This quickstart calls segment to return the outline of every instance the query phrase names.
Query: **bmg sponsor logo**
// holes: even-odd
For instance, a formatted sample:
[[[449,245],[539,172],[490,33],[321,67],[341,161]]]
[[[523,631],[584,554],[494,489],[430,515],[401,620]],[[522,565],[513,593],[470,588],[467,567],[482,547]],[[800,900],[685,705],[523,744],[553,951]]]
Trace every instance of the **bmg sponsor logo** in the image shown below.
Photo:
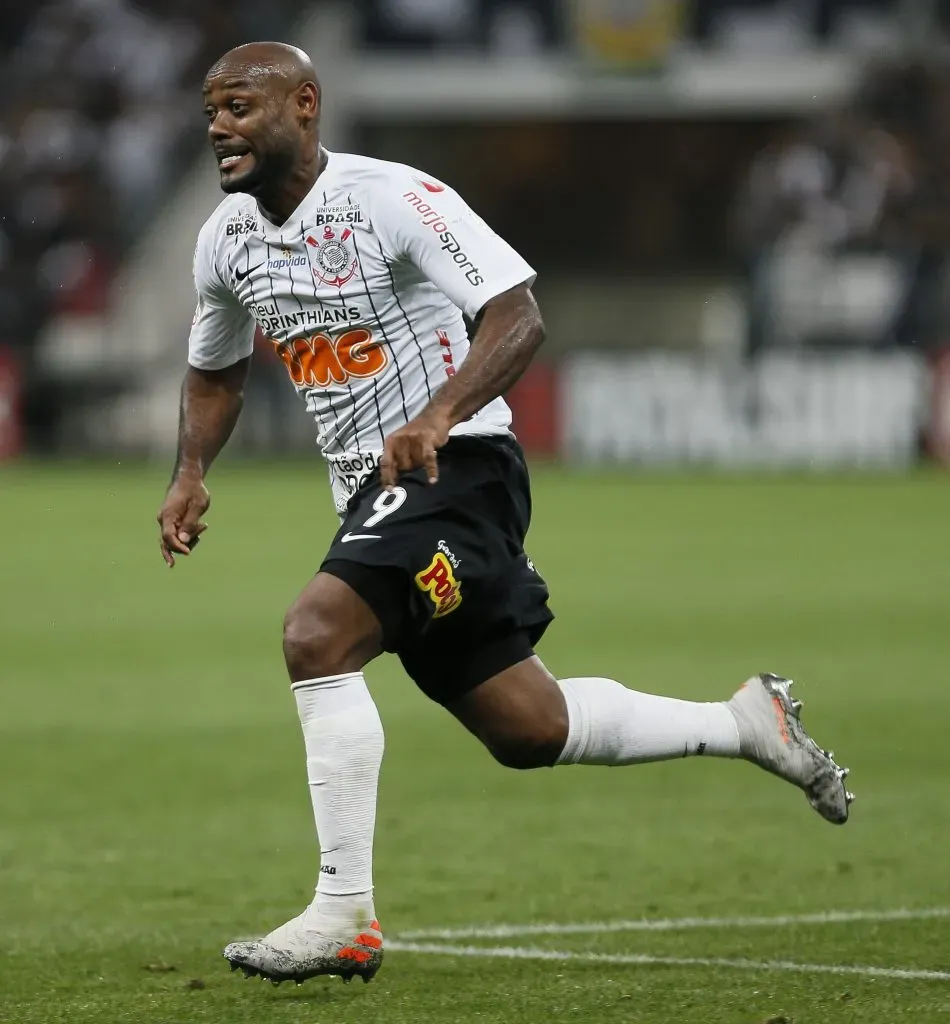
[[[296,338],[282,343],[271,339],[293,382],[299,388],[327,388],[346,385],[352,379],[362,379],[376,376],[388,366],[389,358],[386,348],[365,328],[355,328],[334,338],[324,331],[307,338]]]

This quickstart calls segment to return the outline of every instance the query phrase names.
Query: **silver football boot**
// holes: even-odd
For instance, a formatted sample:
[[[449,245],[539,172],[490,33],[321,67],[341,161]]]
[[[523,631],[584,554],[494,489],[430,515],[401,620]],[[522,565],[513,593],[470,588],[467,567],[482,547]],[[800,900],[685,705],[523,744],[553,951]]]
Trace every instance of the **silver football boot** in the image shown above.
[[[364,926],[342,926],[336,921],[321,921],[319,917],[306,911],[260,939],[234,942],[228,945],[223,953],[234,971],[241,969],[246,977],[259,976],[277,985],[288,979],[300,984],[310,978],[322,975],[338,975],[346,982],[359,975],[367,983],[376,975],[383,958],[383,938],[379,923],[375,918]]]
[[[846,823],[854,796],[846,790],[845,781],[850,769],[837,766],[832,752],[823,750],[808,734],[800,722],[801,702],[792,698],[789,693],[792,681],[770,673],[763,673],[748,680],[726,704],[735,717],[739,734],[741,756],[802,789],[812,807],[826,820],[838,824]]]

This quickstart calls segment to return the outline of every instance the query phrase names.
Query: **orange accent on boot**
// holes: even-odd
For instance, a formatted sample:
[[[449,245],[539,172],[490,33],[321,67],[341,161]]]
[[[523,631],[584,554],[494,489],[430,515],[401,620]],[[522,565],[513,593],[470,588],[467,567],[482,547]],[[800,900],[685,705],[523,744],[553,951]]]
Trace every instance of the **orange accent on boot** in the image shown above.
[[[787,725],[785,710],[782,700],[777,696],[773,696],[772,700],[777,720],[782,741],[787,745],[790,740]]]
[[[374,919],[371,923],[370,928],[377,931],[381,930],[380,924],[378,920]]]
[[[358,950],[351,946],[346,946],[339,951],[337,955],[338,959],[350,959],[362,964],[371,959],[372,954],[365,950]]]
[[[380,937],[366,933],[362,933],[355,938],[355,943],[374,949],[382,948],[383,942]]]

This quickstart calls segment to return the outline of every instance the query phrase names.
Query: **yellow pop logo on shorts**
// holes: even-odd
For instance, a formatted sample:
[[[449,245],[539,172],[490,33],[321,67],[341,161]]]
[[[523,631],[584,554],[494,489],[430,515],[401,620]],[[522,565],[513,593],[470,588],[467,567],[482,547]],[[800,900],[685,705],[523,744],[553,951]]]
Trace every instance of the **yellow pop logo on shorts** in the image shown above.
[[[419,588],[428,594],[436,607],[433,618],[443,617],[456,609],[461,603],[460,583],[455,579],[452,566],[446,557],[442,552],[437,552],[426,568],[414,577]]]

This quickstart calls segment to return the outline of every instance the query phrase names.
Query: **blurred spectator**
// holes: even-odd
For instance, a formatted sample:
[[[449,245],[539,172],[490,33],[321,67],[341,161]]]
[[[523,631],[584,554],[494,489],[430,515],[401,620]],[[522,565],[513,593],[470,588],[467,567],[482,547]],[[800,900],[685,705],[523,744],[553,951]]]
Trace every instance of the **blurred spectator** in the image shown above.
[[[950,121],[935,131],[940,106],[949,103],[946,82],[913,69],[877,69],[853,108],[831,114],[786,136],[761,153],[750,170],[737,210],[737,235],[746,270],[750,351],[766,345],[822,343],[931,344],[935,339],[934,297],[950,239],[950,146],[940,141],[950,137]]]
[[[565,11],[569,4],[548,0],[365,0],[358,5],[363,41],[371,48],[425,51],[439,49],[487,49],[498,54],[527,54],[566,45]]]
[[[109,276],[124,250],[156,210],[203,134],[198,85],[208,65],[227,48],[260,34],[280,35],[293,12],[289,0],[270,0],[264,12],[251,0],[57,0],[48,3],[15,5],[19,13],[4,13],[0,44],[6,78],[4,94],[0,99],[0,305],[5,341],[28,345],[46,316],[59,310],[94,312],[105,304]]]
[[[691,33],[700,42],[758,54],[779,53],[813,48],[817,44],[874,51],[896,41],[902,0],[692,0]]]
[[[886,208],[881,233],[890,245],[902,253],[909,272],[909,288],[895,328],[895,341],[902,345],[934,346],[947,343],[950,332],[950,309],[948,285],[950,242],[950,69],[941,65],[914,63],[883,69],[869,81],[862,100],[875,117],[901,140],[909,156],[912,170],[912,187],[906,195]]]

